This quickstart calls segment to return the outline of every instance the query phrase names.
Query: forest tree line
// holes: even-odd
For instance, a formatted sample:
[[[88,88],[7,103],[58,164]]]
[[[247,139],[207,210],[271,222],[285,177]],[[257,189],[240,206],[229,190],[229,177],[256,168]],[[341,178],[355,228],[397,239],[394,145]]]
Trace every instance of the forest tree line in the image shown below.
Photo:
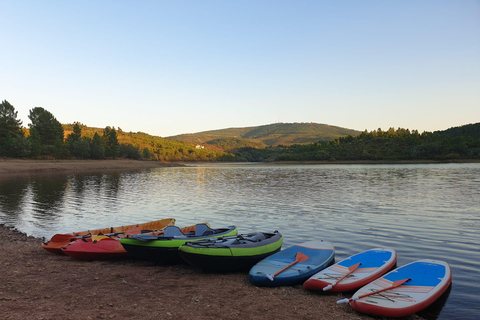
[[[68,125],[63,125],[55,118],[53,114],[41,107],[36,107],[30,110],[28,117],[31,122],[28,129],[22,126],[22,121],[16,118],[18,113],[8,101],[4,100],[0,104],[0,156],[18,158],[53,159],[67,159],[71,158],[84,159],[110,159],[121,158],[142,159],[162,161],[213,161],[234,159],[233,155],[217,149],[198,149],[189,144],[153,136],[139,132],[135,133],[125,133],[119,128],[107,126],[103,129],[90,128],[78,122]]]
[[[351,136],[341,137],[333,141],[270,147],[261,147],[257,145],[242,147],[244,141],[233,141],[238,144],[238,148],[227,152],[219,146],[208,146],[204,148],[197,148],[191,144],[175,140],[152,136],[141,132],[127,133],[118,128],[108,126],[103,129],[88,127],[78,122],[64,126],[48,111],[40,107],[32,108],[28,116],[31,122],[28,129],[23,127],[13,106],[5,99],[0,105],[0,156],[7,157],[49,159],[66,159],[70,158],[87,159],[125,158],[164,161],[335,161],[376,160],[398,161],[403,160],[437,160],[442,161],[468,159],[480,159],[480,123],[471,124],[442,131],[420,133],[416,130],[412,130],[400,128],[396,129],[366,131],[355,137]]]
[[[354,137],[350,136],[342,137],[330,142],[319,142],[311,144],[272,147],[263,149],[242,148],[233,152],[238,158],[242,158],[246,161],[333,161],[376,160],[390,161],[411,160],[432,160],[443,161],[467,159],[480,159],[480,123],[453,128],[443,131],[418,133],[418,131],[400,128],[396,129],[392,128],[386,131],[380,129],[369,132],[365,131]]]

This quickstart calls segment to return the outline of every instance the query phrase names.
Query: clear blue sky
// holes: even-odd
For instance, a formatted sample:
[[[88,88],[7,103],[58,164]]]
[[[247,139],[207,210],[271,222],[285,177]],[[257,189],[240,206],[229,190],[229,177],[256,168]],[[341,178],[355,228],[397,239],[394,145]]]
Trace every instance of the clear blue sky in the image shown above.
[[[29,124],[28,111],[37,105],[49,111],[62,123],[80,122],[93,127],[116,126],[125,131],[142,132],[162,136],[233,127],[245,127],[281,122],[316,122],[360,130],[387,129],[391,127],[433,131],[480,121],[480,0],[394,0],[390,1],[254,0],[231,1],[225,0],[113,1],[0,0],[0,100],[7,100],[15,107],[25,127]]]

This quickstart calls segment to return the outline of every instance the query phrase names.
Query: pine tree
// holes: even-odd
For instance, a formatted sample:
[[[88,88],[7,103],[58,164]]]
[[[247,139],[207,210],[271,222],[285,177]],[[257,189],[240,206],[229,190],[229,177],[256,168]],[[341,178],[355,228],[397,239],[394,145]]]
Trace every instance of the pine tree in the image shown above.
[[[30,134],[34,140],[36,140],[42,145],[53,145],[63,143],[64,133],[63,127],[59,121],[48,111],[40,107],[36,107],[30,110],[29,119],[33,123],[29,124],[30,128]]]
[[[8,101],[4,100],[0,104],[0,155],[9,156],[22,156],[26,150],[22,150],[27,147],[24,142],[25,138],[22,129],[22,121],[17,119],[17,113],[14,108]]]

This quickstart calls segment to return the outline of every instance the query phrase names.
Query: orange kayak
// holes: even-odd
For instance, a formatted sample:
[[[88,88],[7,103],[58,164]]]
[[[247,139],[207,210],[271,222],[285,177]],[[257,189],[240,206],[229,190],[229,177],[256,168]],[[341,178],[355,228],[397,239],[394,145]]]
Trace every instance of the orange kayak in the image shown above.
[[[171,218],[144,223],[124,226],[103,228],[101,229],[90,230],[61,234],[56,234],[48,241],[42,244],[42,247],[47,251],[58,254],[63,254],[62,249],[65,246],[78,238],[89,238],[98,235],[110,235],[118,238],[122,238],[132,234],[138,234],[150,232],[159,232],[168,226],[173,226],[175,223],[175,219]]]

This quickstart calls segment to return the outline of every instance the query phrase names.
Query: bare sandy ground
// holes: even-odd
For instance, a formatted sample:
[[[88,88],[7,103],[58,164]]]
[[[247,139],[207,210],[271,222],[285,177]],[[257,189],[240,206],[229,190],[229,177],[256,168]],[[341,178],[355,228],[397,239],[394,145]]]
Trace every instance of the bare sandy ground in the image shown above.
[[[337,305],[336,301],[344,296],[337,294],[319,294],[308,292],[300,285],[292,287],[259,288],[250,284],[246,273],[236,273],[224,274],[206,273],[185,265],[164,266],[138,260],[88,261],[75,260],[67,256],[49,253],[41,247],[41,239],[30,237],[0,224],[0,319],[67,319],[71,320],[102,319],[187,319],[191,320],[226,319],[290,320],[295,319],[348,319],[352,320],[373,319],[368,316],[356,313],[347,305]]]
[[[117,160],[35,160],[13,159],[0,159],[0,175],[11,174],[40,173],[72,172],[91,171],[120,170],[127,170],[144,169],[162,167],[178,166],[178,164],[158,162],[159,161],[145,161],[125,159]]]

